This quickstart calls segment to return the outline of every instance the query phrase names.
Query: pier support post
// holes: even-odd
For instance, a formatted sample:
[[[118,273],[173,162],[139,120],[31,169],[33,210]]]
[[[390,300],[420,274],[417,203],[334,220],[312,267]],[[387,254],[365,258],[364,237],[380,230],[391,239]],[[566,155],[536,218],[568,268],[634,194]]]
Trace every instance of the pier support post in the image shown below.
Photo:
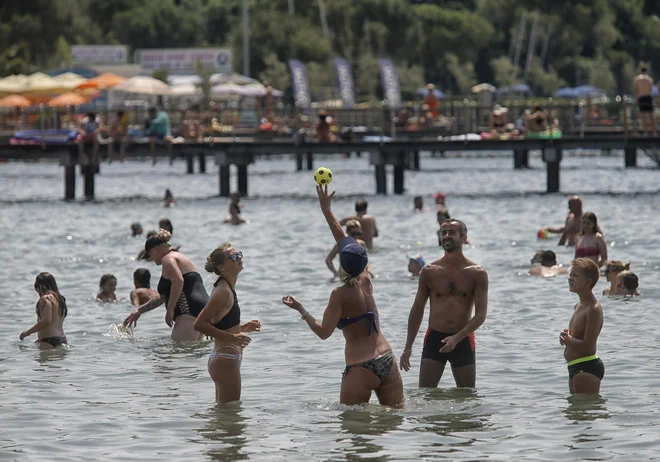
[[[514,169],[521,169],[529,167],[529,150],[514,150]]]
[[[188,153],[186,154],[187,168],[187,174],[194,174],[194,158],[192,153]]]
[[[198,156],[199,160],[199,172],[202,173],[206,173],[206,157],[204,153],[202,152],[200,152]]]
[[[97,165],[88,165],[86,166],[81,166],[81,170],[83,174],[84,178],[84,193],[86,200],[93,200],[95,196],[95,176]]]
[[[302,171],[303,169],[303,154],[299,153],[297,153],[296,156],[296,171]]]
[[[230,165],[221,165],[219,168],[219,181],[220,197],[230,197]]]
[[[76,168],[75,164],[70,166],[65,166],[65,201],[70,201],[75,200],[76,173]]]
[[[307,168],[308,171],[312,171],[313,169],[313,155],[310,151],[306,154]]]
[[[241,196],[244,197],[248,196],[248,174],[247,165],[237,165],[238,175],[238,190]]]
[[[626,147],[625,150],[625,167],[627,168],[636,167],[637,165],[637,149],[633,147]]]
[[[387,195],[386,174],[386,169],[384,164],[382,165],[375,165],[376,193],[378,194]]]
[[[543,159],[546,163],[547,169],[547,193],[555,193],[560,191],[560,165],[562,154],[561,149],[557,148],[552,145],[543,148]]]
[[[413,169],[416,171],[420,171],[420,155],[419,151],[414,151],[413,156]]]
[[[394,194],[400,195],[404,193],[404,165],[394,165]]]

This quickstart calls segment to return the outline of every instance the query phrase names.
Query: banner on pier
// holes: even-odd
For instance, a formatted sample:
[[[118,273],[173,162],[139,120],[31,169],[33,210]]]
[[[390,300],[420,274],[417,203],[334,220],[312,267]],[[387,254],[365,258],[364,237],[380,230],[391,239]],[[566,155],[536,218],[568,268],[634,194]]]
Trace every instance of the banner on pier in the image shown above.
[[[400,84],[396,68],[392,61],[388,59],[381,58],[379,61],[380,74],[385,103],[392,108],[400,107],[402,103],[401,101]]]
[[[355,91],[353,75],[351,66],[344,58],[336,57],[335,60],[335,67],[337,76],[340,95],[343,103],[343,107],[347,109],[353,108],[355,104]]]
[[[302,109],[308,109],[311,105],[311,95],[308,82],[308,78],[306,68],[304,64],[298,60],[290,59],[288,62],[291,74],[291,78],[293,87],[295,102],[298,107]]]

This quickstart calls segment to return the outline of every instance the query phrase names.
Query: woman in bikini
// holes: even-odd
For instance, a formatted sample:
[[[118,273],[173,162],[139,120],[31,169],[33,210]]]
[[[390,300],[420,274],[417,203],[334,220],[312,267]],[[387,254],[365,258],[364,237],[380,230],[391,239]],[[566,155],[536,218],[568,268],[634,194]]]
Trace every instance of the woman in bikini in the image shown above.
[[[259,331],[261,326],[259,320],[253,320],[245,324],[240,325],[240,309],[235,288],[238,277],[243,268],[243,253],[233,248],[230,243],[225,243],[213,251],[207,258],[205,270],[219,276],[215,283],[210,299],[194,323],[194,327],[197,331],[214,339],[214,346],[208,361],[208,368],[209,374],[215,384],[216,394],[216,403],[221,404],[240,400],[241,392],[241,377],[240,370],[243,349],[250,343],[251,339],[246,333]]]
[[[593,260],[600,268],[607,262],[608,256],[607,247],[603,235],[598,226],[596,215],[590,212],[586,212],[581,218],[582,224],[582,232],[578,239],[575,249],[575,258],[587,258]]]
[[[142,259],[151,259],[158,265],[162,265],[162,275],[156,288],[161,297],[150,300],[136,309],[124,320],[124,325],[128,327],[134,326],[141,315],[156,308],[165,303],[166,307],[165,321],[168,326],[173,327],[171,337],[175,341],[195,341],[201,339],[201,335],[193,327],[195,320],[208,301],[209,297],[204,287],[202,278],[194,264],[185,256],[172,247],[169,242],[171,238],[170,232],[161,229],[158,233],[148,238],[142,255]]]
[[[617,292],[617,283],[618,285],[617,277],[621,272],[630,270],[630,263],[623,264],[623,262],[619,261],[609,261],[605,268],[605,275],[608,282],[610,282],[610,287],[605,288],[603,291],[603,295],[615,295]]]
[[[38,334],[37,342],[40,349],[51,349],[63,345],[68,345],[66,337],[63,328],[63,323],[64,319],[67,315],[67,308],[65,299],[59,292],[55,279],[50,273],[42,272],[37,277],[35,281],[34,287],[40,298],[36,306],[37,321],[35,325],[21,333],[19,337],[21,341],[34,333]]]
[[[340,403],[348,405],[368,403],[374,390],[381,405],[389,406],[402,406],[404,401],[402,379],[396,363],[396,359],[389,344],[381,331],[371,280],[365,271],[368,263],[366,250],[359,245],[354,238],[345,236],[340,224],[331,210],[331,199],[335,193],[328,195],[326,187],[316,186],[321,208],[338,246],[340,258],[340,277],[343,284],[333,290],[324,313],[322,322],[317,321],[291,294],[282,298],[283,303],[301,314],[301,318],[320,339],[327,339],[336,328],[341,329],[346,341],[345,352],[346,367],[343,374],[340,396]]]

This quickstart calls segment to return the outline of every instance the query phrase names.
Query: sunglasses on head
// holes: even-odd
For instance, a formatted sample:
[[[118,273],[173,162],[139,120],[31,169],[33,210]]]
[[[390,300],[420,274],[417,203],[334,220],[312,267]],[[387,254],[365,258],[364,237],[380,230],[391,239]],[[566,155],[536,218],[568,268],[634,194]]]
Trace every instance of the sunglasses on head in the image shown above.
[[[235,262],[239,259],[241,259],[243,258],[243,254],[241,251],[237,251],[236,253],[230,255],[229,258],[234,262]]]

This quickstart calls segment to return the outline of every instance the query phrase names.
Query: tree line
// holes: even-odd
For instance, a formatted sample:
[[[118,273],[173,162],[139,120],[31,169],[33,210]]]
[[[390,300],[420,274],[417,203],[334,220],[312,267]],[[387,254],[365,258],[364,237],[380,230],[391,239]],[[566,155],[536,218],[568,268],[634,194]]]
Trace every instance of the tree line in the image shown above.
[[[489,82],[499,86],[527,82],[537,94],[547,95],[561,87],[590,84],[612,93],[631,93],[631,81],[642,62],[654,70],[660,69],[660,1],[649,0],[324,0],[328,37],[324,33],[318,0],[249,0],[250,20],[250,75],[283,90],[290,88],[287,59],[296,58],[307,64],[311,88],[317,92],[336,86],[332,58],[340,55],[352,63],[359,101],[380,97],[378,57],[390,57],[397,66],[404,96],[409,96],[429,81],[447,93],[464,94],[478,82]],[[233,49],[235,71],[242,70],[242,0],[33,0],[29,1],[9,0],[0,4],[0,76],[53,68],[69,64],[70,46],[76,44],[125,44],[133,48],[157,48],[223,46]],[[523,34],[519,28],[524,14],[527,21]],[[530,39],[534,46],[528,58]]]

